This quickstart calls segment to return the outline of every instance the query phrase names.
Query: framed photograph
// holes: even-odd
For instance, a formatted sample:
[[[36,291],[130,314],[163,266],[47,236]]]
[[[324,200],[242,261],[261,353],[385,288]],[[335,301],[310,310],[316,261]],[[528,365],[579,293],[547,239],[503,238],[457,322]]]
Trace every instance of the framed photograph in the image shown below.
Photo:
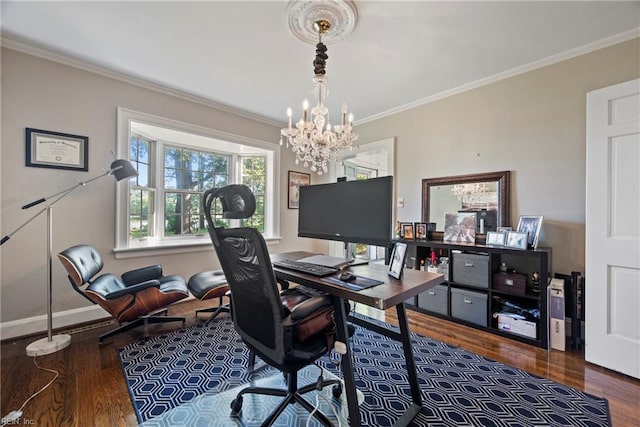
[[[397,279],[401,278],[404,266],[406,255],[407,244],[399,242],[400,243],[395,243],[391,256],[390,262],[389,264],[388,275]]]
[[[300,172],[290,171],[288,173],[288,209],[299,209],[299,190],[301,186],[306,186],[310,185],[310,174]]]
[[[539,235],[542,223],[543,216],[520,216],[520,217],[517,229],[518,232],[528,233],[528,245],[533,248],[537,248]]]
[[[416,222],[414,225],[415,225],[415,238],[418,239],[426,239],[427,237],[427,224],[425,223]]]
[[[507,234],[506,245],[507,247],[526,250],[527,248],[527,233],[525,232],[509,231]]]
[[[455,214],[451,213],[445,215],[445,227],[443,239],[445,241],[454,242],[475,243],[476,227],[476,219],[477,217],[475,212],[459,212]]]
[[[403,223],[401,224],[402,230],[402,238],[404,239],[413,240],[414,238],[414,225],[411,223]]]
[[[497,232],[503,232],[505,233],[509,231],[512,231],[512,227],[497,227]]]
[[[506,238],[507,234],[502,232],[498,232],[488,231],[486,234],[486,240],[485,244],[487,245],[500,246],[504,246],[506,241]]]
[[[33,167],[51,168],[82,171],[88,171],[88,137],[31,128],[26,128],[26,166]]]

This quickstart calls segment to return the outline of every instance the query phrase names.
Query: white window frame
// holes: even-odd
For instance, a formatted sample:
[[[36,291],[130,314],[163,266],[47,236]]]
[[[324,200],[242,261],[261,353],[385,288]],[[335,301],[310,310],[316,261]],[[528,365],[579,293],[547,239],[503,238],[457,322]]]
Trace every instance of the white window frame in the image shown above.
[[[252,147],[266,151],[267,163],[265,194],[265,228],[264,235],[267,243],[276,243],[280,241],[280,182],[280,145],[206,128],[199,126],[119,107],[117,111],[117,158],[129,158],[129,140],[131,133],[131,123],[136,122],[215,139],[222,143],[239,144],[245,146],[247,153],[233,154],[229,173],[230,181],[239,182],[239,172],[235,165],[239,157],[254,156],[249,152]],[[128,181],[116,186],[116,231],[114,252],[117,258],[124,258],[210,250],[211,241],[209,236],[183,236],[164,239],[153,238],[141,241],[130,241],[128,224],[129,212],[129,191],[130,185]],[[162,171],[158,166],[159,159],[154,158],[155,167],[156,195],[155,207],[160,203],[157,186],[162,182]],[[161,226],[160,221],[156,220],[156,233]],[[162,142],[154,152],[160,153]],[[197,149],[202,149],[202,146],[193,146]]]

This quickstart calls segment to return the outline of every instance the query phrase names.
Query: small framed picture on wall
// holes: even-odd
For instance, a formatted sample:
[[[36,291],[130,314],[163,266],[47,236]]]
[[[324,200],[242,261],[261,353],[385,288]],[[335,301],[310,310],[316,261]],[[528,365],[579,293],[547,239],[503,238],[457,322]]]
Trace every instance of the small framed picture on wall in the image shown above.
[[[299,172],[289,171],[288,176],[288,209],[299,209],[299,192],[301,186],[306,186],[310,185],[310,174]]]

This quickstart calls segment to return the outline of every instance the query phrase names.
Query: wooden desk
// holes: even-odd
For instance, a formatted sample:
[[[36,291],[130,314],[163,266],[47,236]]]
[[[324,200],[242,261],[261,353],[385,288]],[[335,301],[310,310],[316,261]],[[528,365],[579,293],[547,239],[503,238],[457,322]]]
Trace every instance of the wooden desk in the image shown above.
[[[379,285],[359,291],[355,291],[323,281],[320,277],[274,267],[274,271],[279,281],[289,281],[315,289],[327,292],[333,300],[336,318],[338,340],[348,344],[347,319],[344,307],[344,300],[350,300],[381,309],[396,307],[400,330],[389,329],[357,317],[351,317],[350,321],[358,325],[369,329],[398,341],[402,343],[412,398],[412,404],[394,425],[407,426],[422,407],[422,402],[411,345],[407,318],[403,302],[443,282],[443,275],[409,269],[405,269],[401,280],[387,276],[387,266],[377,264],[348,267],[348,271],[356,275],[384,281]],[[343,356],[341,364],[344,378],[349,414],[349,425],[354,426],[361,426],[352,361],[351,350],[347,344],[347,353]],[[298,260],[314,254],[304,252],[289,252],[270,256],[273,261],[288,259]]]

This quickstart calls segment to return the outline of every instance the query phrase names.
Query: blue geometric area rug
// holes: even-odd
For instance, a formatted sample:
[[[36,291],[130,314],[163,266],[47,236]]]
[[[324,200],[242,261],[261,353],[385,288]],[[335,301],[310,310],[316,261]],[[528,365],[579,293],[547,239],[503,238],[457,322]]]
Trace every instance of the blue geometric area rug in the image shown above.
[[[569,387],[426,337],[411,333],[411,337],[424,406],[412,423],[416,426],[611,426],[607,400]],[[248,352],[235,331],[230,317],[224,316],[209,322],[178,330],[118,349],[125,377],[139,422],[151,421],[144,425],[216,425],[245,426],[261,424],[248,419],[231,417],[228,404],[241,387],[251,382],[270,381],[279,374],[273,368],[259,369],[251,375],[247,374]],[[352,343],[357,388],[365,395],[360,410],[363,426],[390,426],[410,404],[410,394],[401,344],[364,328],[357,327]],[[284,426],[305,425],[309,414],[295,411],[296,405],[290,405],[290,414],[275,424]],[[334,409],[321,407],[322,412],[330,418],[333,410],[341,419],[346,410],[344,402],[339,401],[332,403]],[[329,376],[342,376],[341,371],[333,366],[326,356],[319,360]],[[298,382],[302,387],[306,375],[314,382],[320,371],[312,365]],[[251,411],[250,406],[261,400],[245,398],[241,415]],[[313,404],[321,399],[308,395],[308,400]],[[190,417],[195,410],[200,418],[195,421]]]

